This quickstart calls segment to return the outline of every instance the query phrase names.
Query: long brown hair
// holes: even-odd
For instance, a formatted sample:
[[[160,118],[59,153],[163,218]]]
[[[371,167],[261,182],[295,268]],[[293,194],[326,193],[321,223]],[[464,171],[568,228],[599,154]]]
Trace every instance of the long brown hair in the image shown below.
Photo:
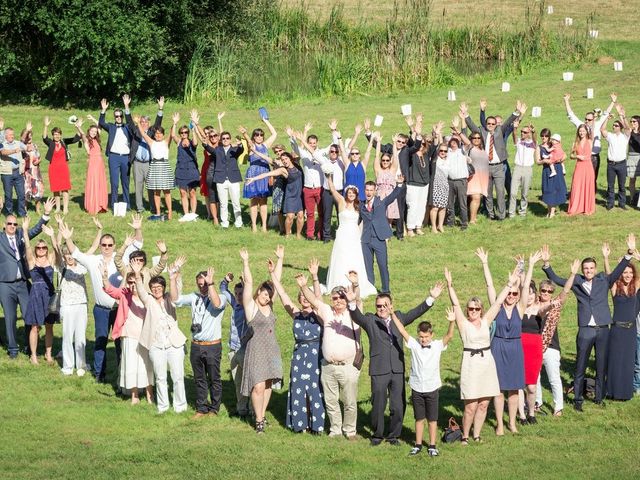
[[[616,289],[616,295],[631,297],[636,295],[636,291],[638,287],[638,277],[636,268],[633,263],[629,263],[625,269],[629,267],[632,271],[633,275],[631,282],[629,284],[629,288],[626,292],[624,282],[621,275],[615,283]]]
[[[355,194],[355,198],[353,202],[354,210],[358,211],[359,213],[360,206],[359,193],[357,187],[353,185],[348,185],[344,190],[344,198],[346,202],[348,191],[352,190]]]
[[[579,133],[580,129],[584,128],[586,133],[585,139],[591,141],[591,136],[589,132],[589,130],[585,124],[581,124],[577,127],[576,134],[572,148],[572,153],[576,153],[581,140]]]
[[[97,142],[98,146],[102,145],[101,144],[99,129],[98,125],[92,124],[87,131],[87,139],[89,147],[92,148],[94,140]],[[95,138],[93,138],[89,136],[89,131],[93,128],[97,129],[96,130],[96,134]]]

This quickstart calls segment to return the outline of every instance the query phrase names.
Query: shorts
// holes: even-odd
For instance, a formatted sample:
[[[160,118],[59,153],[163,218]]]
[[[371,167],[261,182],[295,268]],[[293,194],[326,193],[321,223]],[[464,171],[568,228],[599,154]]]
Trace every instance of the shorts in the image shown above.
[[[414,419],[417,421],[426,419],[430,422],[438,420],[439,396],[439,390],[424,393],[415,391],[412,388],[411,393],[411,399],[414,411]]]
[[[640,177],[640,154],[629,151],[627,161],[627,177],[632,178]]]

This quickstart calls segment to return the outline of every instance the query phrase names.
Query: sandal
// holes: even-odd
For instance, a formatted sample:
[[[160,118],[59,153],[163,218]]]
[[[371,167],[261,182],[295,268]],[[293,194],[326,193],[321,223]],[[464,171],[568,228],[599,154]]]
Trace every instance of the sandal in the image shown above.
[[[482,436],[476,436],[478,437],[473,437],[474,442],[481,443],[483,443],[483,441],[481,437]]]
[[[261,421],[256,421],[256,423],[255,430],[257,434],[264,434],[265,424],[264,420]]]
[[[461,440],[461,445],[466,446],[470,445],[469,444],[468,438],[464,437],[462,437]]]
[[[553,415],[554,417],[558,417],[562,416],[562,410],[557,410],[559,411],[554,411]]]

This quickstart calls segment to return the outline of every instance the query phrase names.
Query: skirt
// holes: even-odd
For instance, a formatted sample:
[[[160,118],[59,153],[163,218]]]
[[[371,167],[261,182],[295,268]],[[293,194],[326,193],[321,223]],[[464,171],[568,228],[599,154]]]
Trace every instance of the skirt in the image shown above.
[[[135,388],[143,388],[154,384],[153,370],[153,366],[149,358],[149,353],[144,347],[140,346],[137,339],[130,337],[122,337],[122,352],[120,366],[119,386],[128,390]]]
[[[170,166],[169,161],[165,159],[152,159],[149,166],[149,170],[147,180],[147,186],[148,190],[167,190],[175,188],[175,178]]]

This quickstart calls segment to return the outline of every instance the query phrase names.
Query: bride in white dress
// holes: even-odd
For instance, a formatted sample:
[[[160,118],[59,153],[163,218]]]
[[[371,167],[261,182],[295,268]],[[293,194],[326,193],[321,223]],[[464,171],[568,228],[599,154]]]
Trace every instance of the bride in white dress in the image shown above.
[[[327,275],[326,286],[329,292],[338,285],[346,287],[351,285],[346,275],[351,271],[357,271],[361,298],[377,294],[376,288],[368,281],[361,246],[361,231],[358,221],[360,216],[359,211],[358,188],[352,185],[345,186],[344,197],[336,191],[331,176],[328,176],[328,183],[332,194],[337,203],[339,224],[336,234]]]

